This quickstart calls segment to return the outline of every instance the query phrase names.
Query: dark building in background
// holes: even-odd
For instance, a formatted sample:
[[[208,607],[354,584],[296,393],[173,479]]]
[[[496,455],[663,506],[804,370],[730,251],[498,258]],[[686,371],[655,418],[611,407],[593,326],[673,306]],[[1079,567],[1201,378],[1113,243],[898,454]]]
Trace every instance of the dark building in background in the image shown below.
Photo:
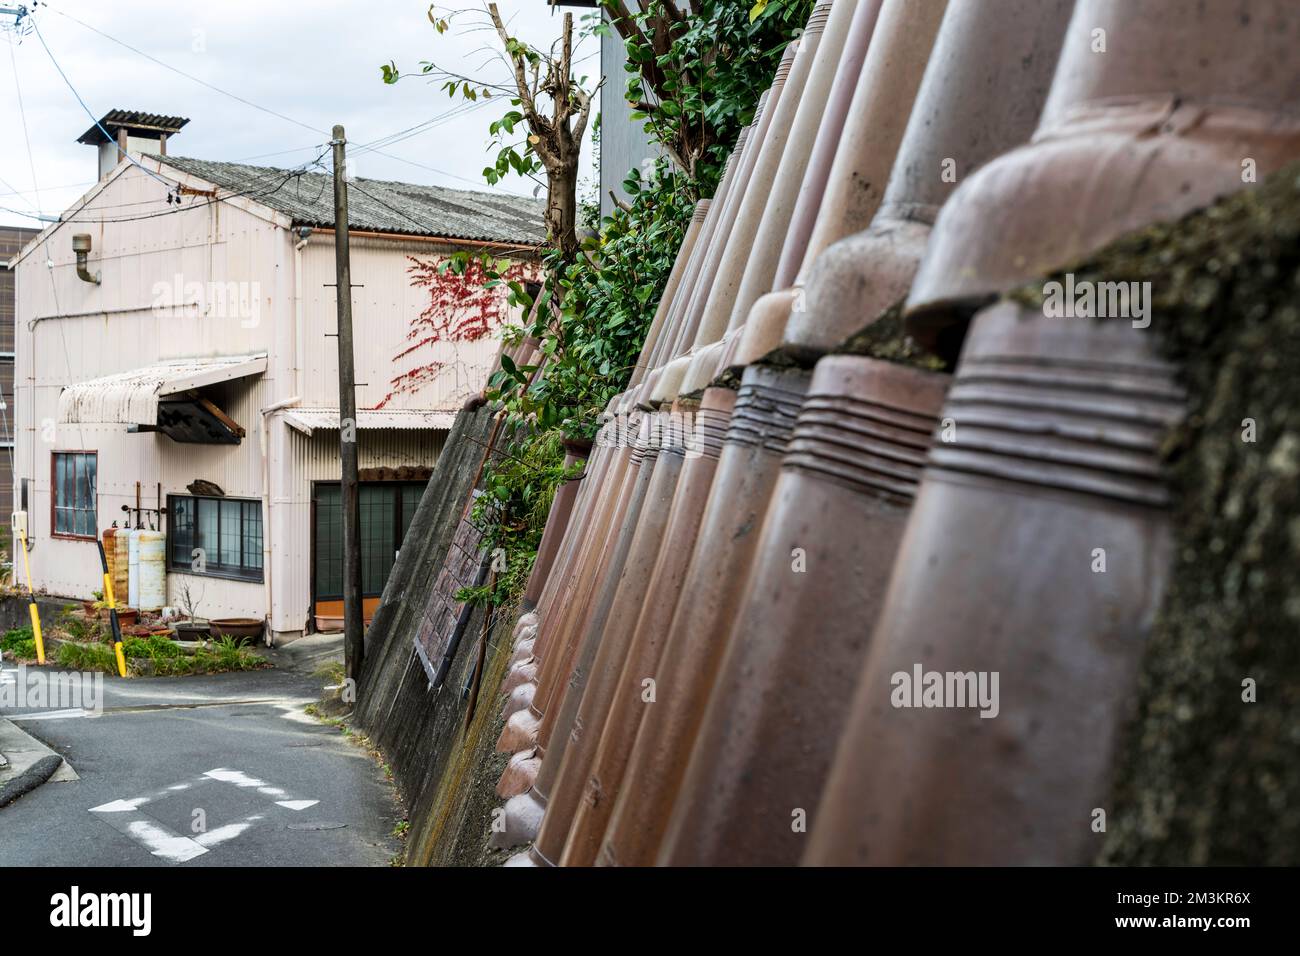
[[[631,199],[621,184],[633,168],[641,168],[644,161],[658,156],[659,152],[644,129],[644,121],[632,119],[630,107],[624,95],[628,74],[626,70],[627,56],[622,38],[613,30],[600,38],[600,64],[605,83],[600,95],[599,196],[602,216],[610,215],[613,210],[612,192],[622,200]],[[546,0],[551,7],[595,8],[595,0]],[[626,0],[627,7],[634,12],[639,8],[638,0]]]
[[[14,409],[13,405],[15,321],[15,297],[14,276],[8,266],[9,260],[38,233],[37,229],[0,226],[0,396],[4,407],[0,409],[0,500],[6,513],[12,510],[11,503],[13,499]]]

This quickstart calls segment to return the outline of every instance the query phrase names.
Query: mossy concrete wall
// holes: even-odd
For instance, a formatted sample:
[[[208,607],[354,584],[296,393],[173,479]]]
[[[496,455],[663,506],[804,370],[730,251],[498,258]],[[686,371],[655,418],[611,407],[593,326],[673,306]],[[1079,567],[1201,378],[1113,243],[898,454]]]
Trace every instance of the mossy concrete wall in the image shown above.
[[[494,418],[490,408],[481,405],[460,411],[413,520],[367,634],[366,661],[353,719],[383,753],[409,811],[408,862],[422,864],[443,833],[456,829],[458,782],[475,736],[463,733],[467,701],[462,692],[472,678],[485,613],[480,609],[472,615],[445,683],[434,690],[413,646],[429,595],[460,521],[492,435]],[[495,648],[489,648],[487,672],[482,681],[478,714],[471,731],[495,708],[499,675],[491,671],[505,666]]]
[[[1174,565],[1144,658],[1135,712],[1120,749],[1098,862],[1110,864],[1217,865],[1300,864],[1300,630],[1300,168],[1299,164],[1185,219],[1128,235],[1072,271],[1077,282],[1121,281],[1151,283],[1151,330],[1165,355],[1179,364],[1190,401],[1186,420],[1168,436],[1163,450],[1173,494]]]

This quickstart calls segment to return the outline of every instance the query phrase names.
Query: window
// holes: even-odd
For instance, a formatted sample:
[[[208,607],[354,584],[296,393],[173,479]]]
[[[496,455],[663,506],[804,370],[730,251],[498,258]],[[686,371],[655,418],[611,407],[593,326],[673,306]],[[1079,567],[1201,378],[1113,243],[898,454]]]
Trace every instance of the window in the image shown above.
[[[255,581],[262,581],[263,552],[261,503],[257,500],[171,495],[168,499],[169,518],[168,563],[170,568],[187,573],[197,573]],[[194,549],[202,549],[202,564],[194,554]]]
[[[374,597],[381,595],[402,542],[417,508],[426,482],[361,482],[359,489],[360,533],[363,596]],[[337,600],[342,598],[342,516],[341,487],[338,483],[318,482],[315,486],[315,592],[317,600]]]
[[[96,452],[54,452],[52,458],[52,529],[55,536],[86,538],[97,538],[97,501],[96,497],[97,459]]]

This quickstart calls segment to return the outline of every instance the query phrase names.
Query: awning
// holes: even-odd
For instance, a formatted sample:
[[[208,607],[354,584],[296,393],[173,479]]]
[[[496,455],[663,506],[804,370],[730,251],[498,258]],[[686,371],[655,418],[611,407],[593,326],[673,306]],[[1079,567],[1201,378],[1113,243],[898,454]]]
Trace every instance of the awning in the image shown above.
[[[255,355],[175,360],[115,374],[64,387],[59,396],[58,423],[116,423],[149,426],[158,424],[159,398],[180,394],[230,380],[259,375],[267,370],[267,355],[263,353]]]
[[[449,430],[454,422],[457,412],[440,410],[378,409],[357,410],[356,421],[358,430]],[[307,436],[311,436],[315,430],[337,431],[339,427],[340,413],[337,408],[294,408],[287,409],[283,418],[291,427]]]

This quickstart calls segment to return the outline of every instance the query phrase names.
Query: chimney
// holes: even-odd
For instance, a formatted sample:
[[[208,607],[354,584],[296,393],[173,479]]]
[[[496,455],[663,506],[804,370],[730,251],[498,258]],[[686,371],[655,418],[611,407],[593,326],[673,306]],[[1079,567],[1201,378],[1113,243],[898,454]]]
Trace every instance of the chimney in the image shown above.
[[[126,110],[112,110],[78,138],[78,142],[98,147],[98,177],[101,181],[124,159],[123,153],[156,153],[165,155],[168,137],[178,132],[190,121],[186,118]]]

